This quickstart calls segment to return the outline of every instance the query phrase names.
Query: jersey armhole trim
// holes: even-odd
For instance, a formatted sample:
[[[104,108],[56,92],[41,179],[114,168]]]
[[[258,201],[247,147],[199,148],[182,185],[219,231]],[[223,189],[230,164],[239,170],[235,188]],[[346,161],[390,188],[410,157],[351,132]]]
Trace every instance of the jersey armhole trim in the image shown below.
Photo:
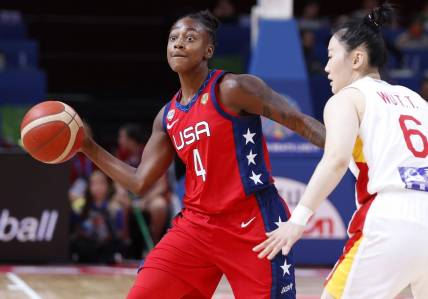
[[[171,101],[169,102],[165,105],[162,121],[162,126],[165,133],[167,133],[167,131],[166,118],[169,111],[171,105]]]

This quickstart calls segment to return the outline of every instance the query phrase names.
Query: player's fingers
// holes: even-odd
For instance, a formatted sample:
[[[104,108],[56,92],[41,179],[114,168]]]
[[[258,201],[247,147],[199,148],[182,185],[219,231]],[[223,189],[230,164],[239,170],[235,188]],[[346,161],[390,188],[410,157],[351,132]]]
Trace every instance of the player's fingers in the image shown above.
[[[282,250],[282,255],[287,255],[288,253],[287,254],[287,249],[284,245],[284,247],[282,247],[281,252]]]
[[[274,239],[270,238],[268,239],[261,244],[255,247],[257,248],[254,248],[254,251],[259,252],[261,251],[262,252],[268,248],[271,244],[273,241],[273,240]]]
[[[258,252],[264,248],[264,243],[265,242],[261,243],[251,249],[253,250],[251,251]]]
[[[264,233],[267,234],[265,235],[269,237],[270,236],[275,232],[273,231],[269,232]]]
[[[293,242],[289,241],[282,247],[282,254],[284,255],[288,255],[290,251],[293,244]]]
[[[258,258],[262,259],[263,258],[267,256],[273,249],[276,245],[277,244],[277,240],[275,239],[271,242],[259,253]]]
[[[267,258],[270,260],[272,260],[278,253],[282,248],[284,245],[286,241],[284,240],[280,240],[275,246],[270,253]]]
[[[273,241],[271,240],[273,239],[269,238],[267,239],[261,243],[254,247],[253,248],[252,250],[256,252],[257,252],[263,249],[269,244]]]

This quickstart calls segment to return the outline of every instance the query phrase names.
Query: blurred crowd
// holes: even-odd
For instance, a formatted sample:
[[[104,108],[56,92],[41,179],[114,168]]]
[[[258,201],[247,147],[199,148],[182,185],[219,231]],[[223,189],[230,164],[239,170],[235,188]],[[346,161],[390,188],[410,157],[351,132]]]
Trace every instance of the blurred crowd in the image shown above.
[[[427,99],[428,61],[428,1],[421,2],[420,9],[412,14],[403,15],[400,7],[396,6],[399,18],[390,25],[382,28],[382,32],[388,52],[388,59],[385,68],[381,71],[383,79],[393,84],[403,85],[420,93],[423,98]],[[324,104],[331,95],[330,88],[324,71],[328,58],[327,48],[330,37],[331,28],[337,22],[346,20],[347,16],[343,15],[330,18],[322,14],[321,0],[307,0],[301,12],[297,14],[297,19],[300,30],[302,49],[306,65],[312,99],[314,114],[316,118],[322,121]],[[379,1],[375,0],[363,0],[360,8],[348,15],[359,17],[364,17],[377,6]],[[397,1],[390,1],[397,4]]]
[[[384,29],[382,33],[387,44],[393,65],[389,66],[401,68],[404,67],[411,67],[410,62],[403,60],[404,54],[407,50],[418,49],[428,50],[428,0],[421,3],[421,9],[410,16],[403,16],[400,12],[400,6],[396,7],[399,17],[393,24]],[[298,19],[302,35],[302,44],[307,62],[309,72],[316,72],[320,70],[316,63],[316,47],[319,42],[322,47],[326,47],[326,41],[323,36],[318,34],[321,29],[325,28],[329,29],[336,21],[343,20],[346,16],[339,16],[334,20],[330,20],[326,17],[321,15],[320,1],[314,0],[308,0],[305,5],[301,14]],[[378,5],[378,0],[364,0],[360,9],[353,12],[350,16],[355,16],[364,17]]]
[[[80,153],[73,158],[71,171],[69,196],[71,209],[71,222],[70,226],[71,240],[71,253],[73,261],[85,263],[116,263],[126,259],[141,259],[161,238],[169,225],[171,218],[174,214],[172,200],[178,199],[173,195],[171,177],[166,174],[160,178],[152,188],[141,197],[135,195],[129,192],[117,183],[113,182],[88,159]],[[126,124],[119,129],[117,140],[117,147],[111,152],[122,161],[134,167],[138,167],[144,148],[143,135],[140,128],[137,124]]]

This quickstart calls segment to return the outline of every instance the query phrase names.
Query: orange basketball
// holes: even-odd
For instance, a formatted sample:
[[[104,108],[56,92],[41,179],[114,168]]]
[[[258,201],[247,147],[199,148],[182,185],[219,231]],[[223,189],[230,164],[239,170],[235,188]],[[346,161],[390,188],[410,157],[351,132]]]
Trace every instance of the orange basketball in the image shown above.
[[[57,101],[45,101],[34,106],[27,112],[22,121],[21,126],[21,139],[24,147],[32,157],[42,162],[53,164],[60,163],[69,160],[81,147],[84,136],[84,131],[82,122],[78,114],[71,107],[64,103]]]

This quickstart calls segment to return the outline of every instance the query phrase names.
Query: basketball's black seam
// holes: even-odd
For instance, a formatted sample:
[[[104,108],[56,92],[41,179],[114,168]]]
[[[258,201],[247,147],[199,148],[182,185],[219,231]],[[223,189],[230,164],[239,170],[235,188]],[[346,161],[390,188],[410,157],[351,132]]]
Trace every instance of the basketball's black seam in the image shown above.
[[[65,108],[63,112],[65,112],[69,115],[74,119],[74,118],[77,113],[75,111],[75,114],[73,115],[69,113]]]

